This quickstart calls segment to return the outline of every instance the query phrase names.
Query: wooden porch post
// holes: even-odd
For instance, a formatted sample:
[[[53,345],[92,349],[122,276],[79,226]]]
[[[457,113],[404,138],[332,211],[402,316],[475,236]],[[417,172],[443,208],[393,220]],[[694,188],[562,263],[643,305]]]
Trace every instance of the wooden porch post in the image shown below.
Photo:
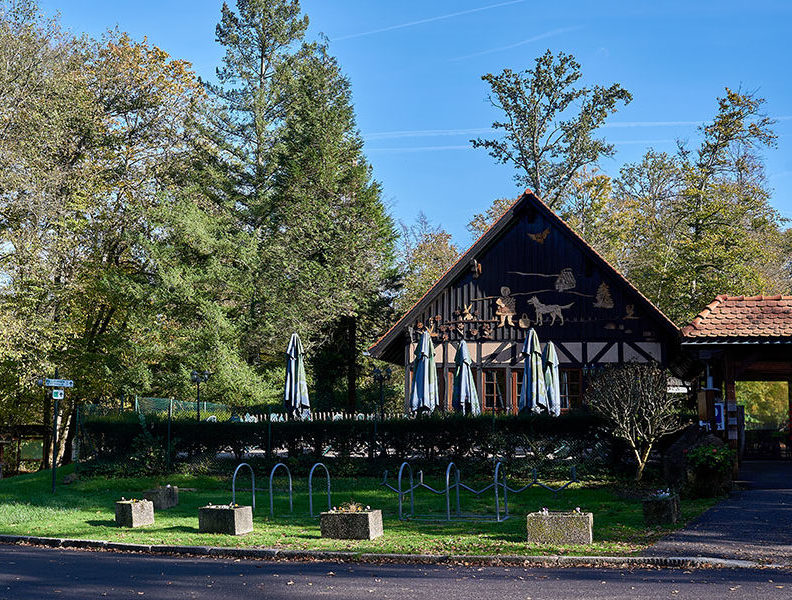
[[[724,357],[725,369],[724,377],[725,425],[729,447],[737,450],[738,444],[737,410],[735,382],[735,368],[732,356],[727,352]]]
[[[790,448],[792,445],[792,379],[787,380],[788,392],[788,410],[789,428],[787,442],[787,453],[790,454]]]
[[[483,371],[482,349],[482,345],[481,341],[476,341],[476,361],[477,369],[476,380],[479,398],[482,405],[482,412],[484,412],[484,394]]]
[[[449,369],[448,350],[449,342],[444,340],[443,345],[443,398],[442,405],[444,411],[452,411],[451,396],[449,388],[451,387],[449,384]]]
[[[411,377],[410,368],[410,353],[411,339],[408,339],[406,346],[405,344],[404,359],[404,407],[405,413],[409,414],[410,407],[409,402]]]

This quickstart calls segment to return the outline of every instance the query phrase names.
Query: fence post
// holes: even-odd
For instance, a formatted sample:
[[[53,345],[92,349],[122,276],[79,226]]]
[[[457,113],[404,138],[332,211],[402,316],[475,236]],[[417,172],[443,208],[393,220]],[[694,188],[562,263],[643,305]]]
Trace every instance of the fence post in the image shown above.
[[[75,407],[75,422],[76,430],[73,443],[76,448],[76,453],[75,453],[73,449],[73,454],[76,454],[75,465],[75,473],[79,473],[80,453],[81,448],[80,445],[80,439],[81,431],[80,422],[81,416],[79,407]]]
[[[272,413],[271,408],[268,408],[267,421],[267,451],[266,456],[268,460],[271,459],[271,431]]]
[[[171,465],[171,427],[172,421],[173,399],[169,398],[168,416],[167,435],[166,458],[166,471],[170,473]]]
[[[57,422],[59,406],[59,401],[54,399],[53,412],[52,439],[52,454],[51,458],[52,470],[52,493],[54,494],[56,490],[56,479],[57,457],[57,445],[58,439]]]

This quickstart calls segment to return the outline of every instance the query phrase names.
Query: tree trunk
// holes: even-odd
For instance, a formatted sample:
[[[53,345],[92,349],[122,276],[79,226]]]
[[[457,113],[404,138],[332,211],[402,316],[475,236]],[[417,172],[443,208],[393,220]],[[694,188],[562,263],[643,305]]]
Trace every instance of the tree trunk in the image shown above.
[[[645,448],[643,452],[640,452],[637,448],[633,447],[637,462],[637,466],[635,478],[636,482],[641,480],[643,473],[645,467],[648,460],[652,445],[650,445]]]
[[[347,318],[347,350],[346,354],[347,370],[347,411],[353,414],[357,409],[357,363],[356,352],[357,346],[356,342],[357,332],[357,318],[353,316]]]
[[[43,412],[43,420],[44,432],[42,444],[43,444],[43,452],[42,456],[41,469],[47,469],[51,468],[51,461],[50,463],[52,440],[51,436],[52,426],[52,403],[49,392],[49,388],[43,388],[45,392]]]
[[[65,406],[59,411],[58,424],[58,436],[56,464],[65,464],[70,461],[71,457],[66,455],[66,449],[70,444],[70,440],[73,436],[72,428],[74,422],[73,415],[73,408],[70,406]]]

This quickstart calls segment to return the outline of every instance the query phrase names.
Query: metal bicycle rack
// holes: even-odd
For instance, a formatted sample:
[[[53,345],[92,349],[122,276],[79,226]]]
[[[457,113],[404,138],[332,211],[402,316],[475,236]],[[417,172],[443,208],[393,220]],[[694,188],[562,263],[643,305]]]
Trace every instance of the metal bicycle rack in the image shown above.
[[[453,512],[453,518],[461,520],[466,519],[491,519],[491,516],[473,513],[461,513],[460,490],[462,489],[476,496],[480,496],[491,489],[494,491],[495,513],[494,521],[501,522],[509,518],[508,493],[518,494],[534,486],[542,487],[556,494],[578,480],[575,467],[571,467],[571,479],[557,489],[538,481],[536,469],[533,469],[533,477],[531,482],[520,488],[513,488],[509,486],[506,478],[504,465],[500,461],[496,463],[492,482],[478,490],[461,483],[461,472],[453,462],[448,463],[445,473],[446,488],[438,490],[425,483],[423,479],[423,471],[418,471],[418,483],[414,482],[412,467],[405,461],[400,466],[397,479],[397,488],[388,483],[388,470],[384,472],[382,485],[398,494],[398,515],[400,520],[413,519],[438,520],[432,515],[416,515],[414,505],[414,490],[424,488],[437,495],[444,495],[446,500],[446,521],[452,521],[451,494],[453,490],[455,498],[455,508]],[[404,497],[409,494],[410,498],[410,513],[405,517],[403,506]],[[405,468],[409,475],[409,487],[404,487],[404,478]],[[501,496],[503,501],[503,509],[501,512]]]
[[[232,480],[232,504],[236,506],[235,486],[236,478],[239,471],[241,467],[246,466],[250,470],[251,478],[252,504],[252,510],[256,511],[255,510],[256,503],[255,502],[255,494],[256,490],[255,485],[255,477],[253,469],[248,463],[240,463],[236,468],[233,475]]]
[[[283,463],[277,463],[271,470],[269,478],[269,490],[270,516],[274,517],[274,489],[273,482],[277,471],[282,468],[286,473],[288,480],[288,485],[289,505],[290,513],[294,513],[293,502],[293,482],[291,473],[289,467]],[[309,515],[314,518],[320,515],[314,514],[313,503],[313,476],[317,468],[324,470],[326,481],[326,486],[327,506],[329,511],[332,507],[331,500],[331,480],[329,469],[322,463],[315,463],[309,472],[308,483]],[[254,510],[256,505],[255,500],[256,491],[266,491],[255,487],[255,475],[252,467],[247,463],[240,463],[235,470],[232,479],[232,504],[236,504],[236,479],[239,471],[242,467],[246,467],[250,470],[251,476],[252,506]],[[247,491],[246,488],[241,491]]]
[[[290,513],[293,513],[293,494],[292,477],[288,466],[283,463],[277,463],[272,469],[270,474],[269,483],[270,516],[274,517],[273,479],[276,472],[279,467],[283,467],[286,471],[288,478],[289,504],[290,508]]]
[[[326,476],[327,498],[327,508],[328,512],[332,508],[331,501],[331,486],[329,470],[327,468],[324,464],[320,462],[313,465],[310,471],[308,479],[309,505],[309,512],[311,517],[320,516],[314,514],[313,507],[313,497],[312,480],[314,472],[317,467],[321,467],[324,471]]]

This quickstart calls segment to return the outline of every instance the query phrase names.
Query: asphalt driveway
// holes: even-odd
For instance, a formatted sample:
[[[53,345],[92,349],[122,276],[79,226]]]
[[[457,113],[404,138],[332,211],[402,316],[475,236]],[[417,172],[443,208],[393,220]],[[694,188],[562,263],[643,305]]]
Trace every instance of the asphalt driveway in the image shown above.
[[[781,564],[792,565],[792,461],[746,461],[741,469],[739,487],[746,488],[733,492],[730,497],[703,514],[687,527],[663,539],[645,551],[644,555],[661,556],[701,556],[749,560]]]

